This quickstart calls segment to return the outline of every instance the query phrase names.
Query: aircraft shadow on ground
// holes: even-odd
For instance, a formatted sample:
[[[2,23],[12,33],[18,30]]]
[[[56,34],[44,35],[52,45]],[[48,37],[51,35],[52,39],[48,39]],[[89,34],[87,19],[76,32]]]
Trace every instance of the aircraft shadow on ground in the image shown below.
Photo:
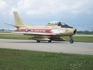
[[[42,41],[39,43],[38,43],[35,41],[9,41],[6,43],[32,43],[39,44],[43,43],[41,44],[46,43],[50,44],[53,43],[66,43],[68,42],[60,41],[54,41],[50,43],[46,41]]]

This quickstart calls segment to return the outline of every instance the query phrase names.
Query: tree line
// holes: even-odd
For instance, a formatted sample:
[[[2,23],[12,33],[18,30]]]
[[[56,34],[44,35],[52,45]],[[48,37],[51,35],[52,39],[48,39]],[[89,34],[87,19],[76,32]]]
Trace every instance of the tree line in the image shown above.
[[[77,31],[77,34],[93,34],[93,31],[89,31],[88,30],[84,31]]]

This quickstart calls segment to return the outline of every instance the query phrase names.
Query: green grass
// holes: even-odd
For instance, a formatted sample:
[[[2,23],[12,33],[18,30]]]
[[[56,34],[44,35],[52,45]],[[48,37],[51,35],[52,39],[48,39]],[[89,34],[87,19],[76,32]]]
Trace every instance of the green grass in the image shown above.
[[[41,52],[32,51],[20,50],[3,49],[0,49],[0,70],[92,70],[93,68],[93,56],[91,55],[87,55],[73,54],[69,54],[57,53]]]
[[[19,35],[15,34],[17,35],[11,34],[0,34],[0,39],[23,39],[27,40],[27,39],[31,38],[31,36],[23,35]],[[82,36],[74,36],[73,38],[75,42],[92,42],[93,44],[93,36],[84,36],[80,35]],[[65,38],[68,42],[70,38],[66,36],[67,37],[63,37],[61,38]]]

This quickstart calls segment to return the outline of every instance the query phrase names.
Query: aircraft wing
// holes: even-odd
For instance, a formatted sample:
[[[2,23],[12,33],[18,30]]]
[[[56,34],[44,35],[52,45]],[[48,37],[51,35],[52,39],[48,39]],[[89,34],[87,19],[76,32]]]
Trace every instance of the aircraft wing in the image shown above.
[[[57,35],[54,33],[45,33],[33,32],[12,32],[12,34],[18,34],[29,35],[33,35],[42,36],[46,36]]]

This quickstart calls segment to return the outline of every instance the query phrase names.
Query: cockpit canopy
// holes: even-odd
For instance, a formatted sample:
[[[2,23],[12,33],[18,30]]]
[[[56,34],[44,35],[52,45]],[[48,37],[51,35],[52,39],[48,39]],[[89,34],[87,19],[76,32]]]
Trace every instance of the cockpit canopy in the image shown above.
[[[61,26],[63,28],[74,28],[68,25],[63,22],[51,22],[49,23],[47,24],[50,25],[54,25]]]

